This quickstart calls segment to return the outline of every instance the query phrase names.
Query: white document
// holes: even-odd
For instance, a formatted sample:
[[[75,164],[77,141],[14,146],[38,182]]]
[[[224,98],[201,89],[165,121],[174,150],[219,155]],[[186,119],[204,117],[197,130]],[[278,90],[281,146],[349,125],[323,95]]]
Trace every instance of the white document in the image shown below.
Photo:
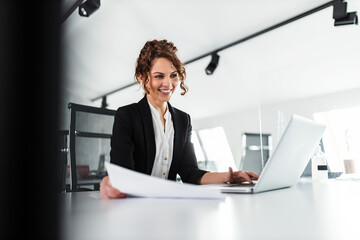
[[[132,196],[156,198],[224,198],[224,195],[217,189],[205,188],[199,185],[188,184],[186,183],[181,183],[150,176],[145,174],[130,170],[108,162],[105,162],[105,164],[111,184],[115,188],[122,192]]]

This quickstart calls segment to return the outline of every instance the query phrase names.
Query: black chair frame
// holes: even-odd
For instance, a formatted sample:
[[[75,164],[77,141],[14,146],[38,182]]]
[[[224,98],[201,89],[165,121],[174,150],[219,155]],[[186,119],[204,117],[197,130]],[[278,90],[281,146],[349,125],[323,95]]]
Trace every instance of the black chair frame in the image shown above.
[[[69,134],[70,166],[70,176],[71,180],[70,182],[71,186],[70,187],[70,191],[76,191],[81,190],[78,185],[77,176],[76,162],[75,145],[75,137],[98,138],[111,138],[111,134],[99,133],[80,131],[75,130],[76,122],[76,112],[84,112],[88,113],[104,115],[115,116],[116,110],[107,109],[105,108],[100,108],[89,106],[72,103],[68,103],[68,107],[70,110],[70,127]],[[99,186],[95,186],[95,190],[98,190]]]

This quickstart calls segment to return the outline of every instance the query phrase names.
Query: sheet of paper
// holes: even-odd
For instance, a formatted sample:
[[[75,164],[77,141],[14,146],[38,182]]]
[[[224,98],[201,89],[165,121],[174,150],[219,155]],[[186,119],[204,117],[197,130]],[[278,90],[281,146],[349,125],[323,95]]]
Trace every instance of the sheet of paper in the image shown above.
[[[165,180],[157,177],[153,177],[148,175],[131,170],[106,162],[105,164],[112,186],[116,188],[120,191],[127,194],[134,196],[142,197],[161,198],[207,198],[211,199],[216,198],[224,198],[224,195],[217,189],[205,188],[201,186],[197,185],[182,183],[177,182],[169,180]]]

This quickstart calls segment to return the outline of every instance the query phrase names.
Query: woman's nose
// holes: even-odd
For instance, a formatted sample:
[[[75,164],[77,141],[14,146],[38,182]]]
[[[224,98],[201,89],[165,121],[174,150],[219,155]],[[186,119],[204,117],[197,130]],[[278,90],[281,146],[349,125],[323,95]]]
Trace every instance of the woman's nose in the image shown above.
[[[171,85],[171,81],[170,76],[168,76],[164,78],[163,85],[170,86]]]

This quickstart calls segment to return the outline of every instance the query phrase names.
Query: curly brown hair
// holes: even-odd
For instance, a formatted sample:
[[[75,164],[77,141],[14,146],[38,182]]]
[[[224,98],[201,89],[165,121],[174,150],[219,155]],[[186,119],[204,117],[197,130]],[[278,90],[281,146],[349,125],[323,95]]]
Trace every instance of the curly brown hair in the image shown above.
[[[135,75],[134,75],[137,83],[141,85],[141,81],[140,77],[144,77],[144,86],[149,82],[148,74],[152,66],[152,63],[155,58],[165,58],[172,62],[173,65],[177,70],[180,82],[180,87],[183,91],[180,95],[185,95],[188,90],[188,88],[184,82],[186,78],[186,73],[184,65],[179,59],[176,54],[177,50],[176,46],[172,42],[165,40],[154,40],[150,41],[147,41],[144,46],[140,52],[139,56],[136,63]],[[145,93],[149,93],[148,89],[144,88]]]

